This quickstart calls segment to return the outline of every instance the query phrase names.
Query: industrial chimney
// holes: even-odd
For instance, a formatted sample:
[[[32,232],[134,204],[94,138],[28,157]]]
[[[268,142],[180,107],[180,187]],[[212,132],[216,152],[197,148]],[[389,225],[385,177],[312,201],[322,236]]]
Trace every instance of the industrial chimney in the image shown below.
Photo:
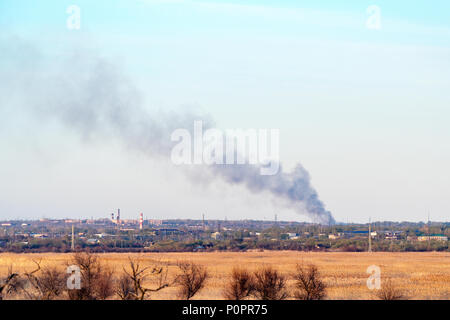
[[[118,209],[117,218],[117,225],[120,225],[120,209]]]
[[[139,225],[139,229],[142,230],[143,228],[143,213],[140,213]]]

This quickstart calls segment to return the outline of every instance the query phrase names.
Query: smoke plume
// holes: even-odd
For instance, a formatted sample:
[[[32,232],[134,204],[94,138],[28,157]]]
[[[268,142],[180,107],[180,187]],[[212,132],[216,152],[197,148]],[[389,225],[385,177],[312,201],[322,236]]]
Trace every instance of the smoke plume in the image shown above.
[[[4,105],[14,102],[24,108],[26,112],[43,119],[55,119],[81,135],[83,139],[89,140],[100,136],[121,140],[127,147],[131,147],[152,156],[169,157],[174,144],[170,139],[171,133],[178,128],[192,128],[194,120],[202,119],[205,127],[212,127],[214,123],[209,117],[201,116],[192,113],[174,114],[158,112],[150,113],[143,105],[140,93],[124,75],[112,64],[103,59],[81,55],[74,55],[71,59],[48,60],[38,50],[26,44],[12,41],[0,47],[1,68],[0,75],[0,92]],[[269,176],[260,175],[259,165],[218,165],[202,166],[202,171],[206,171],[211,179],[219,177],[228,183],[243,185],[252,192],[267,192],[301,214],[306,214],[314,221],[326,224],[335,223],[331,213],[325,209],[311,183],[309,174],[300,164],[290,173],[283,172],[281,167],[277,175]]]

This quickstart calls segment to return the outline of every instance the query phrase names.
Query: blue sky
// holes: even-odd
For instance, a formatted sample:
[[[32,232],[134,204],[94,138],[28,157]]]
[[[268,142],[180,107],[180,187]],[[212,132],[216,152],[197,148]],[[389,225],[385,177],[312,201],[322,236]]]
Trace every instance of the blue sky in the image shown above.
[[[148,109],[179,109],[189,106],[211,114],[220,128],[280,128],[281,161],[289,169],[300,161],[311,174],[313,184],[337,221],[398,220],[425,220],[429,212],[433,220],[448,220],[450,209],[449,129],[450,102],[450,3],[446,1],[331,1],[187,1],[183,0],[101,1],[20,1],[2,0],[0,4],[0,44],[6,47],[17,39],[36,48],[51,69],[54,61],[77,52],[106,58],[116,64],[139,89]],[[206,186],[195,186],[171,168],[123,149],[114,142],[100,144],[83,142],[71,131],[52,123],[45,125],[23,113],[9,101],[2,101],[1,142],[0,218],[56,216],[104,216],[119,206],[124,214],[134,218],[141,209],[149,217],[159,218],[200,217],[204,211],[212,218],[272,218],[277,211],[279,219],[292,220],[306,219],[268,199],[219,182]],[[81,8],[81,30],[66,29],[67,7],[74,4]],[[377,5],[381,10],[381,30],[371,30],[366,27],[369,5]],[[176,204],[171,200],[175,193],[184,195]],[[8,59],[2,59],[4,68],[8,68]]]

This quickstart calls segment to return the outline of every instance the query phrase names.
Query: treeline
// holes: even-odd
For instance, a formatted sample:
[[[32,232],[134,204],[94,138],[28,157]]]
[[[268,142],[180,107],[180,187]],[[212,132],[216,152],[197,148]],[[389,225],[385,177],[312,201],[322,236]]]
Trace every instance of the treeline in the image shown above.
[[[245,240],[241,239],[225,240],[208,240],[186,241],[167,240],[155,242],[149,246],[144,246],[138,242],[134,241],[121,241],[120,246],[112,242],[102,242],[95,244],[81,243],[76,246],[76,250],[89,250],[93,252],[187,252],[203,251],[205,252],[222,251],[233,251],[231,252],[254,250],[287,250],[304,251],[361,252],[368,251],[368,241],[364,238],[328,240],[330,239],[314,239],[309,238],[297,240],[279,240],[259,239]],[[372,241],[372,251],[389,252],[412,252],[435,251],[450,251],[448,241],[423,241],[393,240],[378,239]],[[70,243],[67,241],[59,239],[35,239],[26,244],[14,243],[10,245],[1,247],[0,252],[30,253],[51,252],[67,253],[72,251]]]

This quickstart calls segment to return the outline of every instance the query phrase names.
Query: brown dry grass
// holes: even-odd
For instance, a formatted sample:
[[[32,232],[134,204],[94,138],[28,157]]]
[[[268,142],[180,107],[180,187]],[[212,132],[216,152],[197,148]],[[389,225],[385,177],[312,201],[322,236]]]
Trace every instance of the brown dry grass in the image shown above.
[[[374,299],[374,293],[367,288],[366,283],[368,276],[365,271],[369,265],[377,265],[381,268],[382,278],[390,278],[398,289],[402,290],[409,299],[450,299],[450,253],[329,253],[282,251],[265,251],[263,252],[245,252],[240,253],[230,252],[198,253],[161,253],[127,254],[114,253],[100,254],[101,261],[117,271],[118,276],[122,271],[122,266],[127,266],[129,256],[150,262],[154,260],[166,261],[169,266],[169,277],[174,277],[177,270],[177,262],[183,260],[192,261],[207,267],[210,276],[207,281],[206,287],[196,295],[193,299],[223,299],[223,289],[230,276],[234,266],[243,267],[253,271],[263,265],[270,265],[277,268],[286,275],[291,275],[294,271],[297,264],[316,264],[327,286],[327,299]],[[66,261],[70,260],[71,254],[46,253],[42,254],[8,254],[0,254],[0,276],[6,275],[9,266],[13,266],[14,270],[20,272],[32,270],[34,266],[32,259],[41,260],[43,266],[50,265],[65,268]],[[153,294],[150,298],[155,299],[176,299],[177,288],[172,287]],[[289,285],[293,286],[293,280],[289,280]]]

